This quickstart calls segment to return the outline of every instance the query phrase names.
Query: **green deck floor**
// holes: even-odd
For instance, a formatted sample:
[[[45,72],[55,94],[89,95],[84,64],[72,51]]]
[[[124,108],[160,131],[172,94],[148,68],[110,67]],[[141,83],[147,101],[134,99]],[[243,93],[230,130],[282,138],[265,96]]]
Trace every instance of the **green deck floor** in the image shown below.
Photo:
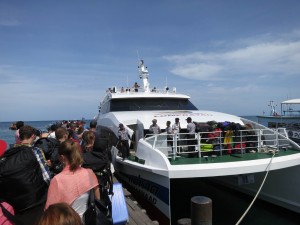
[[[257,152],[255,153],[234,154],[229,155],[229,154],[224,155],[215,157],[209,156],[206,158],[203,157],[199,158],[189,158],[186,156],[176,157],[176,160],[169,158],[170,163],[173,165],[195,164],[204,163],[218,163],[231,162],[244,161],[262,159],[271,158],[273,154],[271,153],[261,153]],[[275,154],[275,157],[277,157],[295,154],[300,153],[300,151],[296,150],[285,150],[287,151],[280,150],[279,152]]]

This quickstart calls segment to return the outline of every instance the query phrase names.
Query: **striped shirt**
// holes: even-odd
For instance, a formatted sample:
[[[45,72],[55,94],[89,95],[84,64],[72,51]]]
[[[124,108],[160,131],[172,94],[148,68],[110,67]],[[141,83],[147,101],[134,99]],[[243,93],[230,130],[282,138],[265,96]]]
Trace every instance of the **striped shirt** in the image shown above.
[[[43,152],[40,148],[36,147],[33,147],[33,152],[35,155],[37,159],[37,160],[39,163],[42,173],[44,181],[48,184],[50,183],[51,175],[50,171],[46,162],[46,160]]]

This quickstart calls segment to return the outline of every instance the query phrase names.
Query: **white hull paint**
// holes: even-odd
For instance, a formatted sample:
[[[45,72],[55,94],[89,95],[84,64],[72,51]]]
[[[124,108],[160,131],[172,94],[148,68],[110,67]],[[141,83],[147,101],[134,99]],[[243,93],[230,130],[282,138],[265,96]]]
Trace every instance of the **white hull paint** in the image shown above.
[[[263,187],[259,195],[259,198],[266,201],[271,203],[285,208],[295,212],[300,213],[300,190],[299,192],[300,182],[299,178],[300,170],[300,166],[295,166],[287,168],[278,170],[270,171],[265,182]],[[259,173],[232,176],[221,177],[217,177],[209,178],[213,181],[249,195],[255,196],[265,176],[266,172],[261,172]]]

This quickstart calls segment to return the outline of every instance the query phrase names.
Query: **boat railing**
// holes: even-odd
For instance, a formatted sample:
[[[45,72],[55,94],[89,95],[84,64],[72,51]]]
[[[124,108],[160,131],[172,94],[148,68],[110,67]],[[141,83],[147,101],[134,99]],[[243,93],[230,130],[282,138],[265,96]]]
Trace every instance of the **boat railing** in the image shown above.
[[[223,131],[205,132],[199,132],[192,135],[185,133],[171,134],[163,133],[155,135],[146,135],[145,140],[154,148],[159,150],[167,156],[171,158],[185,155],[194,157],[195,155],[199,157],[207,155],[217,155],[221,156],[225,154],[243,154],[251,152],[266,152],[274,150],[277,151],[284,149],[289,146],[293,145],[284,128],[280,128],[275,130],[269,129],[236,130],[236,131],[229,130],[224,132]],[[300,150],[299,146],[295,144],[292,148]]]

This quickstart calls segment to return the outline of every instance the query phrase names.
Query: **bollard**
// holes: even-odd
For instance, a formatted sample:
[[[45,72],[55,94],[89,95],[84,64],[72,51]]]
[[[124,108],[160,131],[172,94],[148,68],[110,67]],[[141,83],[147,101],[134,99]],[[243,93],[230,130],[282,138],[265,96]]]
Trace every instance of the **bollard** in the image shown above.
[[[212,201],[210,198],[203,196],[195,196],[191,198],[191,225],[212,225]]]
[[[177,225],[191,225],[191,219],[189,218],[181,218],[183,219],[179,219],[177,222]]]

